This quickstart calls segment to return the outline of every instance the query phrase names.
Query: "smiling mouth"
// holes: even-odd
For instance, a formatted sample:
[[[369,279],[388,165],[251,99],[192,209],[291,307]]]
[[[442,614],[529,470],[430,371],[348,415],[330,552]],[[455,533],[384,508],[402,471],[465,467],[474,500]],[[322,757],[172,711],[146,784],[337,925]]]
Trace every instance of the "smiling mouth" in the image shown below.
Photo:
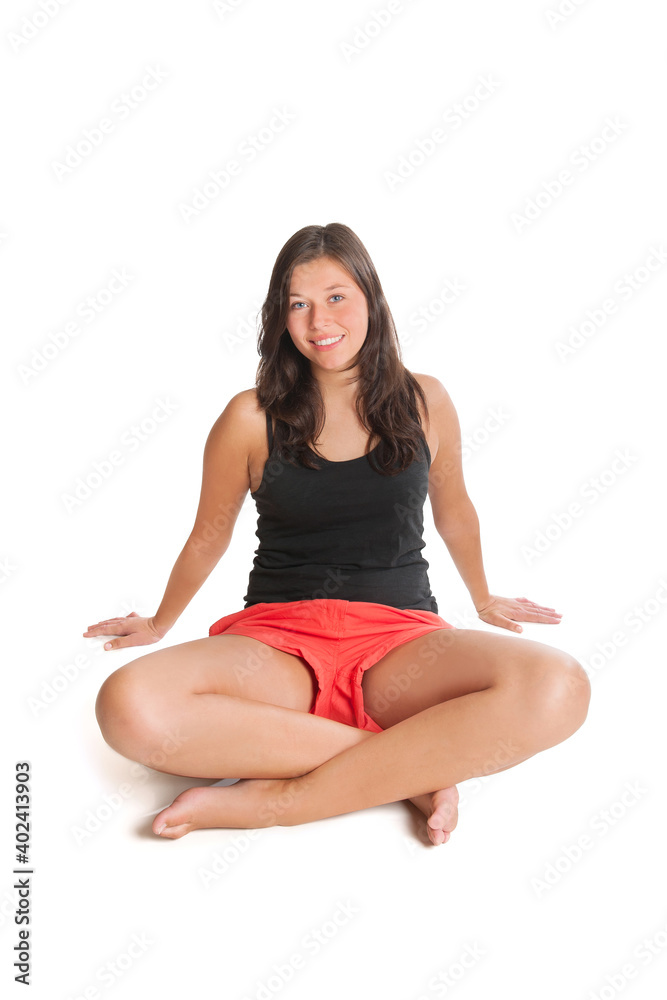
[[[311,342],[317,345],[322,346],[326,346],[333,343],[337,342],[343,338],[343,334],[336,337],[324,338],[316,340],[312,340]]]

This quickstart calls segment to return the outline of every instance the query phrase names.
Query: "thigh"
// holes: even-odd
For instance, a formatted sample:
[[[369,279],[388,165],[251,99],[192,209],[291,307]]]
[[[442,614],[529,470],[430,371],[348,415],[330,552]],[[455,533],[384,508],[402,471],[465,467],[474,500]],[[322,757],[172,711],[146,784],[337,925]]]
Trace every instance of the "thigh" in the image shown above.
[[[308,712],[313,704],[317,690],[314,672],[304,658],[278,649],[249,636],[220,634],[186,642],[144,655],[120,667],[105,681],[105,685],[137,688],[156,699],[165,696],[172,698],[204,693],[215,693],[264,702]]]
[[[484,690],[500,682],[525,686],[532,678],[539,681],[553,668],[564,665],[566,661],[577,663],[568,654],[539,642],[520,637],[459,628],[453,629],[438,629],[395,647],[363,673],[362,682],[365,710],[383,730],[434,705],[472,692]]]

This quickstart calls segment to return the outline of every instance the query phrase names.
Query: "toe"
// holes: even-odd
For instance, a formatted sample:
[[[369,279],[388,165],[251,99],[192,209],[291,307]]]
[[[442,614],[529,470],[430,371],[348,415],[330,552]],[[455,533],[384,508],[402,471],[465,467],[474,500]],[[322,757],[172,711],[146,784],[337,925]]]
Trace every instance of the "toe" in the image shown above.
[[[169,839],[178,839],[188,833],[190,829],[189,823],[175,826],[166,826],[161,828],[159,835],[164,838]]]

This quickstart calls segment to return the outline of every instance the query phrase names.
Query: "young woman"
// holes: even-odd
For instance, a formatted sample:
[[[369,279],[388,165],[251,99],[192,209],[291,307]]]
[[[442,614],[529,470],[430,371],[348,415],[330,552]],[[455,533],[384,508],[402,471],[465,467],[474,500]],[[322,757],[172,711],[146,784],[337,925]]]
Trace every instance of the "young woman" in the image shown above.
[[[446,843],[457,822],[457,782],[508,768],[570,737],[585,720],[591,691],[586,672],[570,654],[529,639],[453,627],[439,616],[422,554],[423,506],[428,492],[435,524],[471,596],[481,621],[518,633],[522,622],[557,624],[561,616],[551,607],[490,594],[482,565],[478,519],[462,478],[459,422],[448,393],[436,377],[410,373],[402,364],[395,326],[372,261],[358,237],[345,225],[307,226],[290,238],[278,255],[263,308],[256,387],[235,394],[214,424],[205,445],[201,494],[194,527],[173,568],[161,604],[152,618],[132,614],[96,623],[83,636],[117,635],[105,649],[158,642],[167,633],[228,547],[238,513],[249,489],[258,507],[258,544],[243,608],[211,624],[208,636],[144,655],[114,671],[101,685],[95,711],[105,741],[122,755],[169,773],[206,778],[241,777],[235,784],[188,788],[154,818],[153,833],[173,840],[197,828],[293,825],[409,798],[426,816],[431,843]]]

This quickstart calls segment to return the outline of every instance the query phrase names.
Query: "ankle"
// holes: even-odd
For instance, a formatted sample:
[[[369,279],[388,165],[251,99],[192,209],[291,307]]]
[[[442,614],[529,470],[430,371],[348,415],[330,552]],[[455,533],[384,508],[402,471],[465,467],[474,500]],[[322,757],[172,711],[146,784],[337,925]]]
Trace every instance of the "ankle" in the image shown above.
[[[266,793],[265,801],[258,812],[261,827],[285,826],[296,825],[299,821],[296,816],[295,803],[302,790],[301,782],[302,776],[290,778],[278,779],[272,779],[271,784]]]

